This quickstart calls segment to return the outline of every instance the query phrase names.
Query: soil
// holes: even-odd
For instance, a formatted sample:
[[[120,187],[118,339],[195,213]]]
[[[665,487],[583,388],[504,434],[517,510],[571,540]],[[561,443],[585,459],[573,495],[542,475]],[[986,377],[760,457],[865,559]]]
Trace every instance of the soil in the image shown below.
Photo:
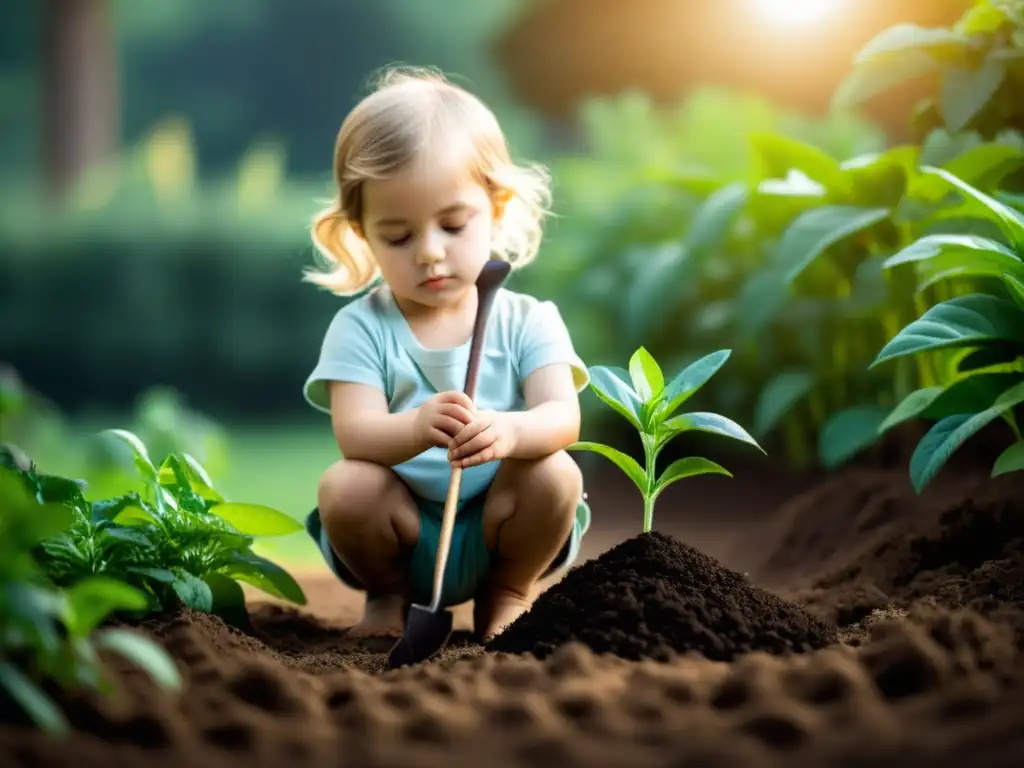
[[[318,568],[300,576],[310,604],[298,610],[250,593],[251,625],[242,630],[191,610],[152,618],[136,626],[172,652],[187,682],[180,697],[164,695],[131,666],[111,657],[118,695],[74,694],[61,699],[75,729],[68,741],[51,741],[32,729],[9,703],[0,702],[0,766],[168,766],[402,766],[625,766],[1012,766],[1024,762],[1024,485],[1019,475],[990,480],[984,471],[948,472],[920,498],[911,489],[905,469],[848,469],[827,478],[794,478],[760,466],[735,470],[736,479],[700,478],[674,486],[659,499],[654,533],[638,535],[641,502],[634,488],[605,470],[587,484],[595,517],[580,566],[545,585],[532,610],[484,649],[460,630],[439,658],[417,667],[387,672],[385,647],[348,640],[344,632],[358,617],[362,599]],[[457,629],[468,629],[469,605],[456,611]]]

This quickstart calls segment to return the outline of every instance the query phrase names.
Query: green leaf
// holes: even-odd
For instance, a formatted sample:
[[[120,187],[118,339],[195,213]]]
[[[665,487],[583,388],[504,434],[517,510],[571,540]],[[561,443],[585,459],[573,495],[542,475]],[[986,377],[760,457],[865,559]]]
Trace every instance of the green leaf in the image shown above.
[[[787,267],[787,280],[793,281],[817,258],[831,246],[853,235],[864,231],[887,218],[891,213],[888,208],[867,208],[834,205],[815,208],[802,214],[786,229],[777,246],[777,259]]]
[[[182,679],[173,659],[157,644],[135,632],[116,628],[99,632],[94,642],[97,647],[117,654],[130,661],[143,670],[162,688],[178,691],[182,689]]]
[[[229,523],[243,535],[261,537],[281,536],[301,531],[303,527],[301,523],[286,514],[268,506],[236,502],[226,502],[212,506],[209,511]]]
[[[249,617],[244,592],[239,583],[229,576],[219,573],[210,573],[205,576],[204,580],[210,588],[213,598],[213,605],[212,612],[237,627],[246,627]]]
[[[991,277],[1004,280],[1008,277],[1024,280],[1024,264],[1015,253],[998,242],[975,235],[940,234],[923,237],[887,260],[883,265],[887,268],[907,263],[916,263],[920,282],[917,288],[919,292],[942,280],[957,277]]]
[[[763,439],[785,417],[794,406],[809,394],[815,383],[814,375],[806,371],[785,371],[772,378],[761,391],[755,406],[753,433]]]
[[[878,427],[878,436],[898,425],[919,417],[925,412],[944,391],[939,385],[916,390],[907,395],[888,415]]]
[[[254,554],[236,552],[233,557],[231,564],[222,568],[217,572],[248,583],[273,595],[300,605],[306,605],[306,598],[301,588],[291,575],[276,563]]]
[[[944,73],[940,105],[940,111],[944,122],[949,132],[958,132],[964,129],[996,93],[1006,78],[1006,67],[1002,61],[989,57],[978,69],[955,68]]]
[[[1020,147],[998,142],[988,142],[967,150],[942,166],[954,176],[979,189],[994,188],[1000,184],[1005,176],[1020,167],[1024,161],[1024,152]],[[931,175],[919,177],[919,180],[937,184],[940,192],[945,190],[945,182]]]
[[[52,700],[28,677],[19,669],[6,661],[0,660],[0,685],[23,710],[37,726],[47,733],[54,736],[66,736],[70,729],[64,716]]]
[[[807,177],[821,184],[832,194],[841,197],[849,192],[849,184],[841,169],[839,161],[814,145],[780,134],[758,132],[752,135],[751,140],[752,147],[759,157],[763,168],[762,177],[783,179],[794,169],[799,171]]]
[[[725,241],[731,224],[737,214],[745,205],[749,196],[748,186],[741,182],[732,182],[718,189],[707,198],[697,210],[690,222],[684,243],[689,252],[698,256],[713,257]]]
[[[1017,441],[1006,449],[997,459],[993,467],[991,476],[995,477],[1015,471],[1024,471],[1024,441]]]
[[[828,469],[837,468],[877,441],[879,425],[884,421],[889,412],[888,407],[869,405],[847,408],[832,415],[826,422],[819,433],[818,444],[819,457],[823,466]]]
[[[158,476],[157,470],[150,457],[147,449],[143,442],[132,432],[121,429],[107,429],[102,434],[112,437],[128,446],[132,453],[134,465],[143,479],[149,483],[156,483]]]
[[[959,32],[966,35],[990,35],[998,31],[1008,20],[1005,11],[991,2],[977,3],[965,12],[954,28]]]
[[[91,503],[90,520],[95,523],[103,521],[115,521],[127,510],[134,510],[125,514],[125,519],[141,516],[152,521],[152,516],[144,508],[144,503],[138,494],[133,492],[110,499],[96,500]]]
[[[40,475],[36,477],[39,490],[39,500],[45,503],[58,503],[76,507],[83,507],[86,503],[83,493],[84,481],[78,481],[63,477],[51,475]]]
[[[70,632],[73,637],[85,638],[109,616],[114,612],[120,610],[144,610],[148,604],[145,594],[124,582],[106,576],[96,575],[79,582],[68,590],[68,617],[66,623]]]
[[[834,109],[845,110],[864,102],[900,84],[938,71],[939,63],[922,50],[905,50],[898,55],[868,59],[855,63],[834,93],[832,104]]]
[[[880,32],[858,51],[854,59],[855,64],[909,50],[924,51],[932,54],[945,55],[967,48],[968,41],[961,35],[949,29],[941,27],[929,28],[910,23],[898,23],[887,28]]]
[[[1011,372],[983,373],[972,375],[954,382],[947,387],[918,415],[922,418],[936,420],[957,414],[979,412],[991,406],[1000,395],[1022,379],[1022,374]]]
[[[726,417],[717,414],[704,412],[692,412],[675,417],[665,422],[658,430],[658,441],[659,447],[663,446],[676,436],[686,431],[698,431],[726,437],[753,445],[763,452],[765,451],[750,434],[739,425]]]
[[[1012,208],[982,192],[971,185],[963,181],[945,169],[925,166],[920,170],[925,174],[932,174],[944,180],[963,194],[969,203],[965,210],[980,215],[998,225],[1011,244],[1018,250],[1024,249],[1024,216]]]
[[[0,468],[0,505],[4,514],[0,516],[0,533],[13,543],[29,548],[41,541],[66,531],[75,519],[73,510],[61,504],[40,504],[32,495],[18,474],[12,470]]]
[[[984,347],[970,351],[957,361],[956,373],[965,373],[998,366],[1013,365],[1022,354],[1021,350],[1008,347]]]
[[[667,467],[664,473],[658,479],[653,495],[655,499],[670,485],[679,480],[703,474],[718,474],[733,477],[730,472],[716,463],[700,457],[686,457],[675,461]]]
[[[603,444],[585,441],[579,441],[568,446],[567,450],[572,451],[587,450],[602,455],[618,466],[631,479],[641,492],[646,493],[648,485],[646,474],[644,470],[637,461],[630,456],[609,446]]]
[[[871,364],[872,368],[886,361],[931,350],[972,346],[1007,344],[1024,349],[1024,312],[1013,303],[997,297],[984,294],[973,294],[946,301],[932,307],[920,318],[910,323],[885,345]]]
[[[178,571],[176,580],[170,585],[184,605],[197,611],[207,613],[211,612],[213,604],[212,592],[206,582],[190,573],[183,571]]]
[[[164,568],[158,568],[143,566],[129,566],[125,568],[125,572],[131,574],[136,574],[155,581],[168,584],[173,583],[178,577],[171,571]]]
[[[662,404],[658,409],[658,418],[663,419],[669,417],[688,399],[709,381],[725,363],[731,355],[731,350],[725,349],[711,353],[693,362],[673,378],[671,382],[665,387],[661,400]]]
[[[634,352],[629,361],[629,371],[634,389],[643,403],[648,403],[660,395],[664,387],[664,380],[662,371],[653,357],[643,346]]]
[[[1003,281],[1015,304],[1024,312],[1024,281],[1019,280],[1011,275],[1004,274],[1002,277]]]
[[[608,368],[603,366],[589,367],[590,379],[590,387],[600,399],[625,418],[638,430],[643,430],[640,424],[642,403],[637,394],[620,378]]]
[[[955,451],[967,440],[995,419],[1000,417],[1024,401],[1024,382],[1020,382],[1000,395],[992,405],[979,413],[971,414],[959,414],[947,417],[935,424],[916,447],[910,463],[910,475],[913,484],[918,494],[946,463]]]

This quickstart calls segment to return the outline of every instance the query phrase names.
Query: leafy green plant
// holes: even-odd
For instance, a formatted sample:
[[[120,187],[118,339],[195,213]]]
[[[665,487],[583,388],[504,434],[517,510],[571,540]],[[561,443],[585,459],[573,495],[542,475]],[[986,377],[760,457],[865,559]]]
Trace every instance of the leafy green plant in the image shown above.
[[[927,168],[923,171],[961,194],[962,203],[940,213],[940,217],[977,217],[996,225],[1001,239],[971,235],[942,233],[925,235],[886,261],[887,269],[909,264],[916,268],[920,291],[939,282],[968,278],[981,279],[987,289],[936,304],[897,333],[878,354],[872,366],[901,358],[955,352],[948,385],[921,388],[907,395],[880,426],[880,433],[914,417],[938,420],[918,445],[910,461],[910,476],[918,493],[926,486],[964,442],[993,421],[1004,420],[1016,439],[996,461],[992,476],[1024,469],[1024,442],[1020,422],[1024,393],[1024,214],[1004,204],[943,169]]]
[[[202,464],[187,454],[169,454],[157,468],[139,437],[125,430],[110,430],[104,434],[130,447],[142,489],[104,500],[87,500],[80,482],[37,473],[34,469],[20,473],[28,488],[43,502],[64,504],[73,512],[68,530],[42,541],[40,563],[58,585],[72,585],[91,575],[107,574],[139,588],[146,596],[148,610],[160,610],[180,602],[196,610],[216,613],[230,620],[242,616],[246,608],[241,583],[247,583],[277,597],[305,605],[305,595],[289,572],[251,550],[255,538],[290,534],[302,529],[299,523],[283,513],[263,505],[226,501],[215,489]]]
[[[44,731],[60,736],[68,731],[67,720],[44,687],[53,684],[65,689],[84,685],[109,695],[114,689],[100,658],[99,651],[113,652],[136,664],[166,689],[179,689],[182,683],[174,663],[159,646],[135,632],[119,628],[99,628],[114,612],[143,610],[147,603],[146,594],[108,575],[92,575],[63,590],[48,579],[35,555],[43,541],[64,534],[73,523],[74,511],[65,505],[42,500],[30,491],[17,470],[4,466],[0,468],[0,688]]]
[[[731,354],[731,350],[720,350],[697,361],[684,369],[667,384],[660,366],[643,346],[631,355],[628,371],[602,366],[590,367],[590,387],[600,399],[638,430],[644,448],[645,464],[642,468],[634,458],[608,445],[589,441],[577,441],[568,449],[592,451],[612,461],[636,484],[644,499],[643,532],[651,531],[655,503],[660,494],[672,483],[685,478],[708,473],[731,476],[730,472],[715,462],[699,457],[687,457],[676,460],[658,477],[655,466],[659,455],[672,439],[686,432],[696,431],[720,435],[748,443],[762,450],[755,440],[741,427],[729,419],[714,413],[694,412],[675,415],[676,411],[722,367]]]
[[[938,78],[938,93],[916,107],[916,121],[925,131],[942,123],[951,133],[973,128],[989,138],[1008,126],[1024,130],[1024,113],[1019,95],[1024,79],[1024,3],[1019,0],[976,0],[956,24],[947,28],[928,28],[902,22],[883,31],[865,45],[855,58],[853,68],[836,93],[834,101],[840,107],[862,102],[905,81],[925,76]]]

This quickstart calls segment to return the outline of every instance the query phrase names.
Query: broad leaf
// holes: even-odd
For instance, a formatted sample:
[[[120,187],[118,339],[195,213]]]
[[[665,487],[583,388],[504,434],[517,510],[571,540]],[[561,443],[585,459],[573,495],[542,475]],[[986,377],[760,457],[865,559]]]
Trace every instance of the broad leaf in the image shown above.
[[[994,477],[1017,471],[1024,471],[1024,441],[1017,441],[1006,449],[997,459],[993,467],[991,476]]]
[[[132,453],[135,466],[144,480],[150,483],[156,483],[158,476],[157,470],[150,457],[146,447],[143,443],[134,433],[121,429],[110,429],[101,433],[116,439],[128,446]]]
[[[889,411],[887,407],[871,405],[848,408],[832,415],[822,428],[819,434],[818,446],[819,458],[825,468],[835,469],[877,441],[879,425],[883,422]]]
[[[938,176],[962,193],[970,203],[965,210],[985,218],[997,224],[1009,241],[1018,250],[1024,249],[1024,215],[963,181],[945,169],[925,166],[921,172]]]
[[[104,520],[115,521],[124,514],[124,520],[141,518],[153,521],[152,515],[143,509],[143,502],[137,493],[130,493],[113,498],[93,501],[91,505],[91,520],[97,523]],[[125,514],[127,510],[133,510],[132,512]]]
[[[700,457],[687,457],[675,461],[667,467],[663,474],[658,478],[653,495],[655,499],[670,485],[679,480],[703,474],[718,474],[732,477],[730,472],[716,463]]]
[[[94,642],[96,647],[115,653],[128,660],[143,670],[162,688],[177,691],[182,689],[182,679],[173,659],[157,644],[136,632],[112,627],[99,633]]]
[[[879,428],[879,433],[887,431],[899,424],[916,418],[938,420],[957,414],[978,412],[990,406],[1002,392],[1021,379],[1021,374],[1009,373],[987,373],[965,377],[945,387],[931,387],[917,390],[909,394],[888,416]]]
[[[698,258],[704,257],[715,256],[717,251],[726,239],[731,224],[735,216],[746,204],[749,194],[748,186],[741,182],[734,182],[724,186],[712,193],[698,209],[690,222],[685,239],[685,247]]]
[[[662,447],[679,434],[689,431],[696,431],[719,435],[751,444],[763,452],[765,451],[750,434],[734,421],[718,414],[702,412],[692,412],[675,417],[665,422],[658,431],[658,446]]]
[[[900,84],[937,71],[939,66],[937,61],[921,50],[911,50],[907,49],[893,56],[864,60],[856,63],[840,83],[832,99],[833,108],[844,110],[866,101]]]
[[[238,552],[234,555],[232,563],[219,571],[220,573],[248,583],[273,595],[300,605],[306,605],[306,598],[302,589],[289,573],[272,561],[254,554]]]
[[[1019,280],[1011,275],[1004,274],[1002,277],[1004,283],[1013,300],[1020,309],[1024,312],[1024,280]]]
[[[848,191],[849,185],[841,170],[839,161],[816,146],[784,135],[771,133],[755,133],[751,138],[753,149],[759,156],[763,169],[762,177],[779,179],[786,178],[791,170],[798,170],[806,177],[821,184],[834,196],[843,197]]]
[[[772,378],[761,391],[755,406],[753,433],[762,439],[783,419],[796,404],[809,394],[815,382],[813,374],[806,371],[787,371],[779,374]]]
[[[964,129],[996,93],[1006,78],[1006,67],[1003,61],[989,57],[980,67],[973,69],[958,67],[944,72],[940,109],[943,121],[950,132],[958,132]]]
[[[910,463],[910,475],[913,484],[918,494],[946,463],[955,451],[967,440],[995,419],[1000,417],[1024,401],[1024,382],[1020,382],[1000,395],[994,403],[983,411],[973,414],[959,414],[950,416],[935,424],[916,447]]]
[[[69,732],[69,727],[64,715],[49,696],[17,667],[6,661],[0,659],[0,686],[29,717],[37,726],[50,735],[63,736]]]
[[[69,613],[66,623],[72,636],[82,638],[86,637],[108,617],[114,612],[120,610],[144,610],[148,604],[145,594],[124,582],[104,576],[93,576],[75,584],[67,593]]]
[[[212,612],[237,627],[245,627],[249,619],[244,591],[239,583],[229,576],[218,573],[210,573],[205,575],[204,580],[210,588],[213,600]]]
[[[883,267],[888,268],[901,264],[946,258],[953,259],[968,267],[974,263],[986,263],[990,261],[1011,274],[1019,275],[1024,279],[1024,263],[1016,253],[1000,243],[990,239],[973,235],[949,234],[938,234],[924,236],[885,261]]]
[[[210,588],[202,579],[184,571],[178,571],[176,580],[170,585],[185,606],[200,612],[210,613],[213,606],[213,600]]]
[[[887,360],[937,349],[998,344],[1007,344],[1024,349],[1024,311],[1007,300],[984,294],[972,294],[947,301],[932,307],[920,318],[909,324],[887,343],[869,367],[874,367]]]
[[[668,418],[688,399],[712,378],[731,356],[731,350],[726,349],[711,353],[693,362],[674,377],[666,387],[662,396],[662,404],[658,410],[660,419]]]
[[[664,380],[662,371],[653,357],[643,346],[634,352],[629,361],[629,371],[634,389],[644,404],[659,396],[664,388]]]
[[[866,230],[887,218],[891,212],[888,208],[864,208],[853,206],[825,206],[809,210],[798,217],[784,233],[777,246],[777,258],[781,264],[785,264],[787,280],[793,281],[817,258],[830,247],[848,237]]]
[[[585,441],[579,441],[568,446],[567,450],[573,451],[582,450],[590,451],[601,455],[613,462],[627,475],[642,492],[646,492],[648,486],[646,474],[644,470],[637,461],[630,456],[609,446],[603,444]]]
[[[968,42],[963,36],[949,29],[938,27],[924,27],[910,23],[898,23],[887,28],[880,32],[859,50],[854,59],[855,64],[879,57],[886,56],[910,50],[924,51],[930,54],[947,55],[967,47]]]
[[[236,502],[226,502],[212,506],[209,511],[229,523],[243,535],[258,537],[280,536],[302,531],[302,524],[286,514],[270,507],[262,505]]]
[[[589,369],[590,375],[590,389],[604,402],[630,422],[638,431],[642,429],[640,420],[642,403],[636,393],[620,378],[608,368],[603,366],[594,366]]]

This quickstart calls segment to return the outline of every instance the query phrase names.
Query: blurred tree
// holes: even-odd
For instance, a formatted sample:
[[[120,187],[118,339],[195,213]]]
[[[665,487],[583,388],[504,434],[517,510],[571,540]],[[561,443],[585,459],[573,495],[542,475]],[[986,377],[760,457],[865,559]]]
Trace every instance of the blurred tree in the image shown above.
[[[813,12],[812,0],[663,0],[532,0],[496,43],[495,53],[519,98],[550,115],[570,115],[583,98],[637,88],[671,104],[692,87],[717,85],[755,93],[784,107],[820,114],[828,111],[832,97],[860,47],[881,30],[901,21],[940,27],[957,20],[970,0],[835,0],[828,11],[820,10],[814,20],[792,17],[802,7]],[[910,83],[875,100],[866,112],[895,135],[904,133],[911,104],[927,92],[922,83]]]
[[[108,0],[43,0],[41,5],[43,117],[42,121],[44,165],[48,190],[54,197],[60,197],[72,186],[82,172],[95,163],[108,158],[118,150],[120,113],[113,28]]]

